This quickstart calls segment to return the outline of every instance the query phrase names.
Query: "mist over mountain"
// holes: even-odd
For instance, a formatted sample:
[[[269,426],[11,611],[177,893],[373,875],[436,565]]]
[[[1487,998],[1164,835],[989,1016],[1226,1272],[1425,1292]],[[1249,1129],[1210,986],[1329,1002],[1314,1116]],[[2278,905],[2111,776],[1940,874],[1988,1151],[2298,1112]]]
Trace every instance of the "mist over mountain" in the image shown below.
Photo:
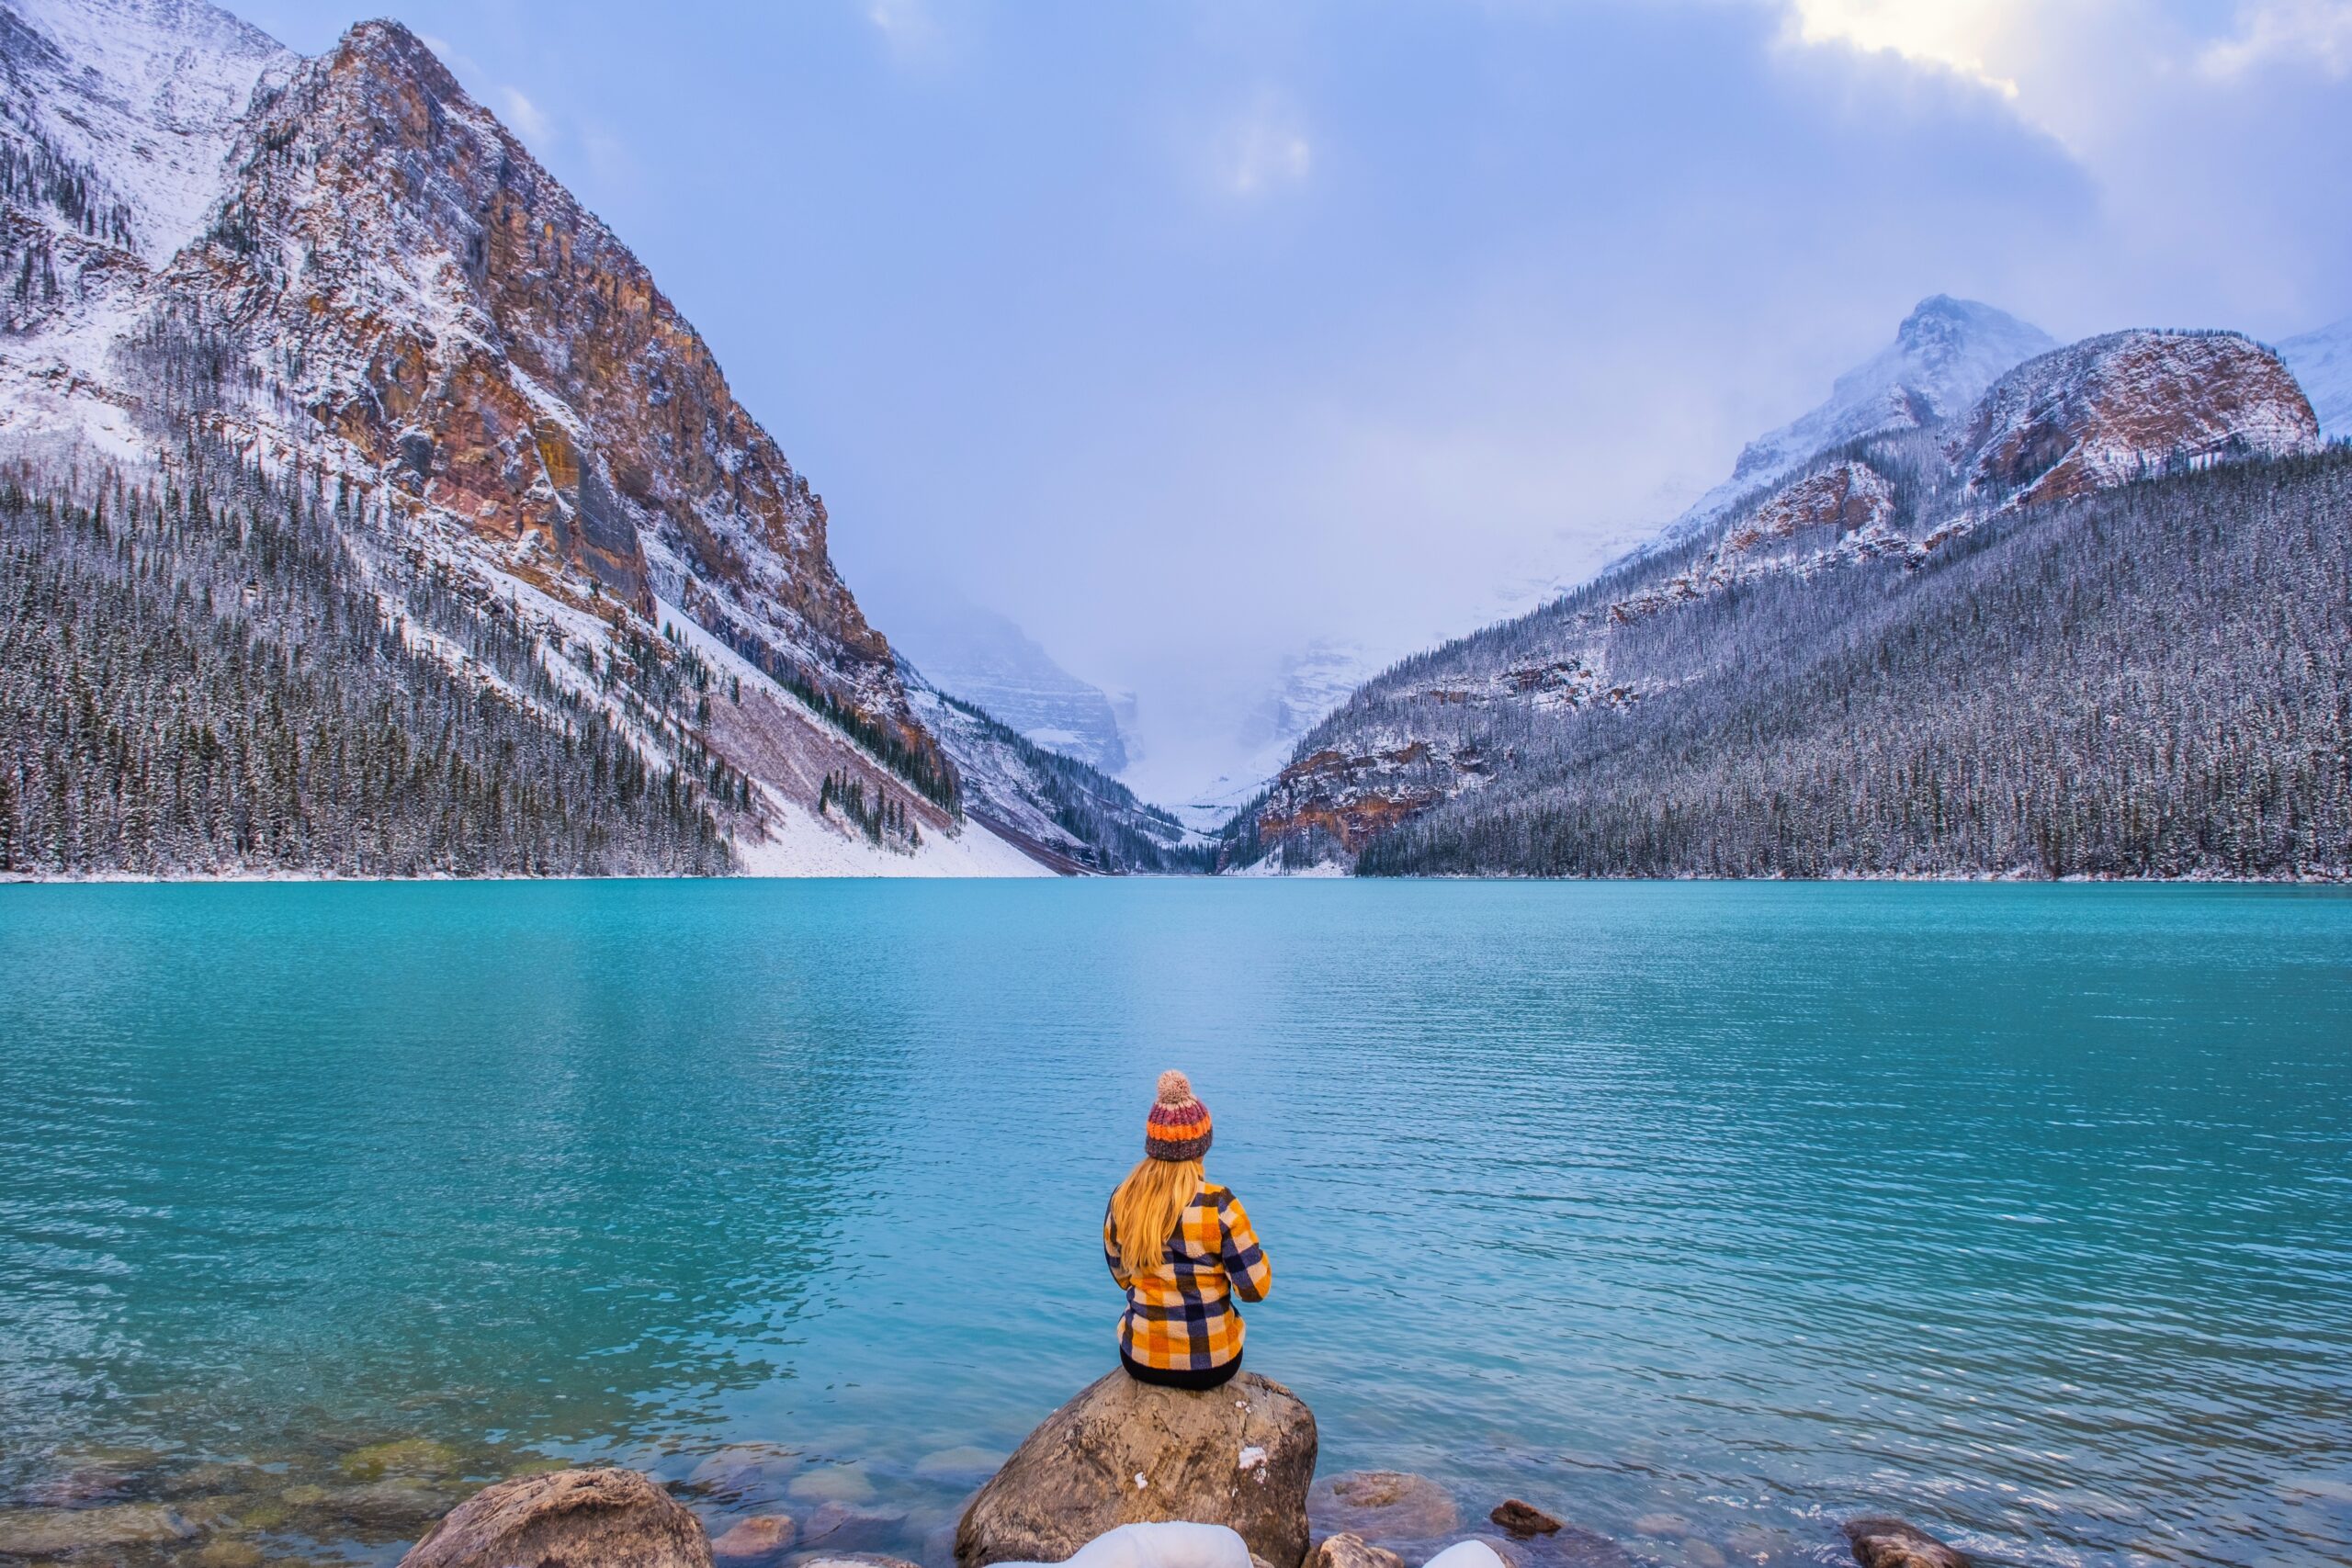
[[[1129,764],[1129,743],[1107,693],[1065,670],[1049,652],[1008,616],[974,603],[948,583],[899,578],[868,590],[872,602],[888,606],[892,642],[902,657],[920,669],[933,688],[983,708],[993,717],[1040,747],[1077,759],[1106,773],[1118,774]]]
[[[2278,354],[2308,395],[2324,433],[2330,440],[2352,440],[2352,317],[2324,328],[2286,339],[2278,345]]]

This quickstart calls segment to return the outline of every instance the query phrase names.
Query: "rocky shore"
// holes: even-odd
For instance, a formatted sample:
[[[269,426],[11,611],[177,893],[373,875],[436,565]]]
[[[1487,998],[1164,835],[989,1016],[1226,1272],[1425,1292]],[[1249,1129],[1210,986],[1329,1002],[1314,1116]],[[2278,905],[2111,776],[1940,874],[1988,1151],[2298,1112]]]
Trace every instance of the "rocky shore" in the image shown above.
[[[330,1561],[430,1568],[979,1568],[1080,1560],[1085,1568],[1420,1568],[1443,1556],[1437,1568],[1770,1568],[1852,1561],[1866,1568],[1964,1568],[1967,1557],[1914,1525],[1885,1516],[1822,1522],[1815,1531],[1747,1524],[1716,1537],[1679,1513],[1644,1514],[1623,1540],[1577,1521],[1567,1498],[1464,1500],[1436,1479],[1388,1470],[1317,1476],[1317,1434],[1312,1411],[1288,1388],[1251,1372],[1203,1394],[1145,1386],[1114,1371],[1053,1413],[1009,1457],[976,1449],[938,1450],[912,1467],[935,1490],[969,1489],[952,1510],[894,1506],[858,1467],[808,1464],[782,1445],[721,1449],[669,1482],[628,1467],[563,1468],[551,1461],[493,1463],[424,1438],[353,1446],[323,1463],[180,1461],[129,1449],[75,1456],[0,1508],[0,1562],[135,1568],[288,1568]]]

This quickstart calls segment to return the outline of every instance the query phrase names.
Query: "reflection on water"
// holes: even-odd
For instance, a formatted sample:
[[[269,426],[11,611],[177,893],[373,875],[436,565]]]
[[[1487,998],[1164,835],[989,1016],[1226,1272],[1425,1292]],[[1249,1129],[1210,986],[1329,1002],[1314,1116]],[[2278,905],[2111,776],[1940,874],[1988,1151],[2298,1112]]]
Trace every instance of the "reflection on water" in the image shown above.
[[[1186,1066],[1218,1118],[1215,1169],[1246,1196],[1276,1263],[1275,1299],[1252,1312],[1251,1360],[1316,1406],[1329,1471],[1378,1464],[1438,1476],[1479,1512],[1511,1491],[1668,1562],[1838,1560],[1831,1520],[1859,1506],[1902,1510],[1994,1557],[2026,1562],[2335,1562],[2352,1537],[2352,899],[2203,888],[1125,883],[1030,886],[688,885],[0,889],[0,1490],[52,1531],[164,1496],[194,1536],[108,1550],[159,1561],[237,1542],[265,1554],[388,1556],[469,1483],[539,1461],[612,1457],[678,1480],[716,1521],[764,1507],[857,1515],[868,1546],[923,1557],[991,1459],[1109,1360],[1116,1309],[1095,1240],[1103,1194],[1134,1156],[1153,1073]]]

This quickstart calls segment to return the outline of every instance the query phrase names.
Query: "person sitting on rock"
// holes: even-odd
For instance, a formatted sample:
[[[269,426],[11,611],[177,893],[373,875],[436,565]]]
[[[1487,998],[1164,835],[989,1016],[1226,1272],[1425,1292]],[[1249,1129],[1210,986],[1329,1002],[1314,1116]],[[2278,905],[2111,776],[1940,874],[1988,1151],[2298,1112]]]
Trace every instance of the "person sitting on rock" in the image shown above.
[[[1146,1156],[1116,1188],[1106,1211],[1102,1240],[1110,1271],[1129,1300],[1118,1329],[1121,1358],[1127,1373],[1145,1382],[1189,1390],[1214,1389],[1239,1371],[1246,1328],[1231,1297],[1253,1303],[1264,1300],[1271,1284],[1270,1265],[1239,1201],[1226,1187],[1206,1180],[1203,1161],[1212,1141],[1212,1120],[1182,1072],[1162,1072],[1147,1127]]]

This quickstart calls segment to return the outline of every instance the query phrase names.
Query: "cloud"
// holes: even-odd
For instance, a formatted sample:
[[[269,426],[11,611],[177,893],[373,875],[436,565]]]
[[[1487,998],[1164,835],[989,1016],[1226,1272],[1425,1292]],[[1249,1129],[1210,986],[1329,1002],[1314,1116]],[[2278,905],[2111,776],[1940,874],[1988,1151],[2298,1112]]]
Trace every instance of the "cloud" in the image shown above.
[[[2345,0],[2247,0],[2238,7],[2238,30],[2233,36],[2208,46],[2199,62],[2210,74],[2230,78],[2274,62],[2312,64],[2332,79],[2340,80],[2352,71],[2352,4]]]
[[[1988,63],[1991,53],[2018,24],[2043,8],[2021,0],[1792,0],[1792,16],[1799,38],[1807,44],[1842,43],[1865,51],[1890,51],[1911,61],[1935,64],[1971,77],[2014,98],[2018,85]]]
[[[519,88],[511,84],[496,81],[478,62],[438,36],[424,33],[420,39],[479,102],[494,105],[505,123],[535,153],[543,154],[558,135],[555,121]]]
[[[1232,196],[1246,198],[1261,197],[1280,188],[1303,183],[1313,171],[1314,147],[1295,118],[1270,96],[1262,96],[1255,105],[1229,126],[1222,140],[1218,158],[1218,183]]]
[[[945,30],[930,0],[865,0],[865,14],[867,20],[881,36],[892,57],[903,65],[936,58],[946,42]]]
[[[542,147],[553,139],[554,130],[551,122],[542,110],[523,92],[510,85],[502,85],[498,90],[504,118],[526,143],[537,147]]]

